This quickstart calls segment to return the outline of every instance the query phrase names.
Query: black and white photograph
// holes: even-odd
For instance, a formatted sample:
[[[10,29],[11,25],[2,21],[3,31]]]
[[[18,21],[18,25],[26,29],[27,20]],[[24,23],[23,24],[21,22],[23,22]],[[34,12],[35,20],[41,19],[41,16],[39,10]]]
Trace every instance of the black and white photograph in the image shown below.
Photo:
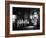
[[[12,22],[12,26],[13,30],[12,28],[13,31],[20,30],[36,30],[40,29],[40,8],[29,8],[17,7],[12,7],[13,12],[11,13],[13,13],[12,18],[13,24]]]

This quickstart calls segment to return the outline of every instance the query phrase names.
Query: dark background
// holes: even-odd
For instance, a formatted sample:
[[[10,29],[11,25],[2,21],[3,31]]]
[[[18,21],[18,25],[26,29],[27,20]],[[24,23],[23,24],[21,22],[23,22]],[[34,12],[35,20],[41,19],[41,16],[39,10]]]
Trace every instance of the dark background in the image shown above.
[[[40,17],[39,12],[40,14],[40,8],[23,8],[17,7],[13,7],[13,15],[17,15],[17,19],[16,20],[14,24],[13,22],[13,30],[33,30],[40,29]],[[37,26],[34,26],[32,22],[31,23],[31,19],[29,17],[31,13],[33,16],[34,12],[37,12],[39,17],[38,18]],[[29,22],[29,24],[22,24],[18,26],[20,27],[17,27],[17,20],[20,20],[18,19],[23,19],[23,20],[27,19]],[[24,28],[29,26],[33,26],[35,27],[33,28]],[[27,17],[27,18],[26,19],[26,17]]]

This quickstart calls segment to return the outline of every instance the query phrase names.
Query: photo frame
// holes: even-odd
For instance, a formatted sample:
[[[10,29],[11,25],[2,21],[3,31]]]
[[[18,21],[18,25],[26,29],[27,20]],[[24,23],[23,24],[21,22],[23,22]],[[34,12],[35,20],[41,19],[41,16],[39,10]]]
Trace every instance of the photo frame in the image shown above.
[[[8,37],[15,37],[22,36],[26,36],[39,35],[44,35],[45,33],[45,13],[44,9],[45,11],[44,3],[40,3],[30,2],[26,2],[12,1],[6,1],[5,6],[5,21],[6,19],[5,24],[5,36]]]

